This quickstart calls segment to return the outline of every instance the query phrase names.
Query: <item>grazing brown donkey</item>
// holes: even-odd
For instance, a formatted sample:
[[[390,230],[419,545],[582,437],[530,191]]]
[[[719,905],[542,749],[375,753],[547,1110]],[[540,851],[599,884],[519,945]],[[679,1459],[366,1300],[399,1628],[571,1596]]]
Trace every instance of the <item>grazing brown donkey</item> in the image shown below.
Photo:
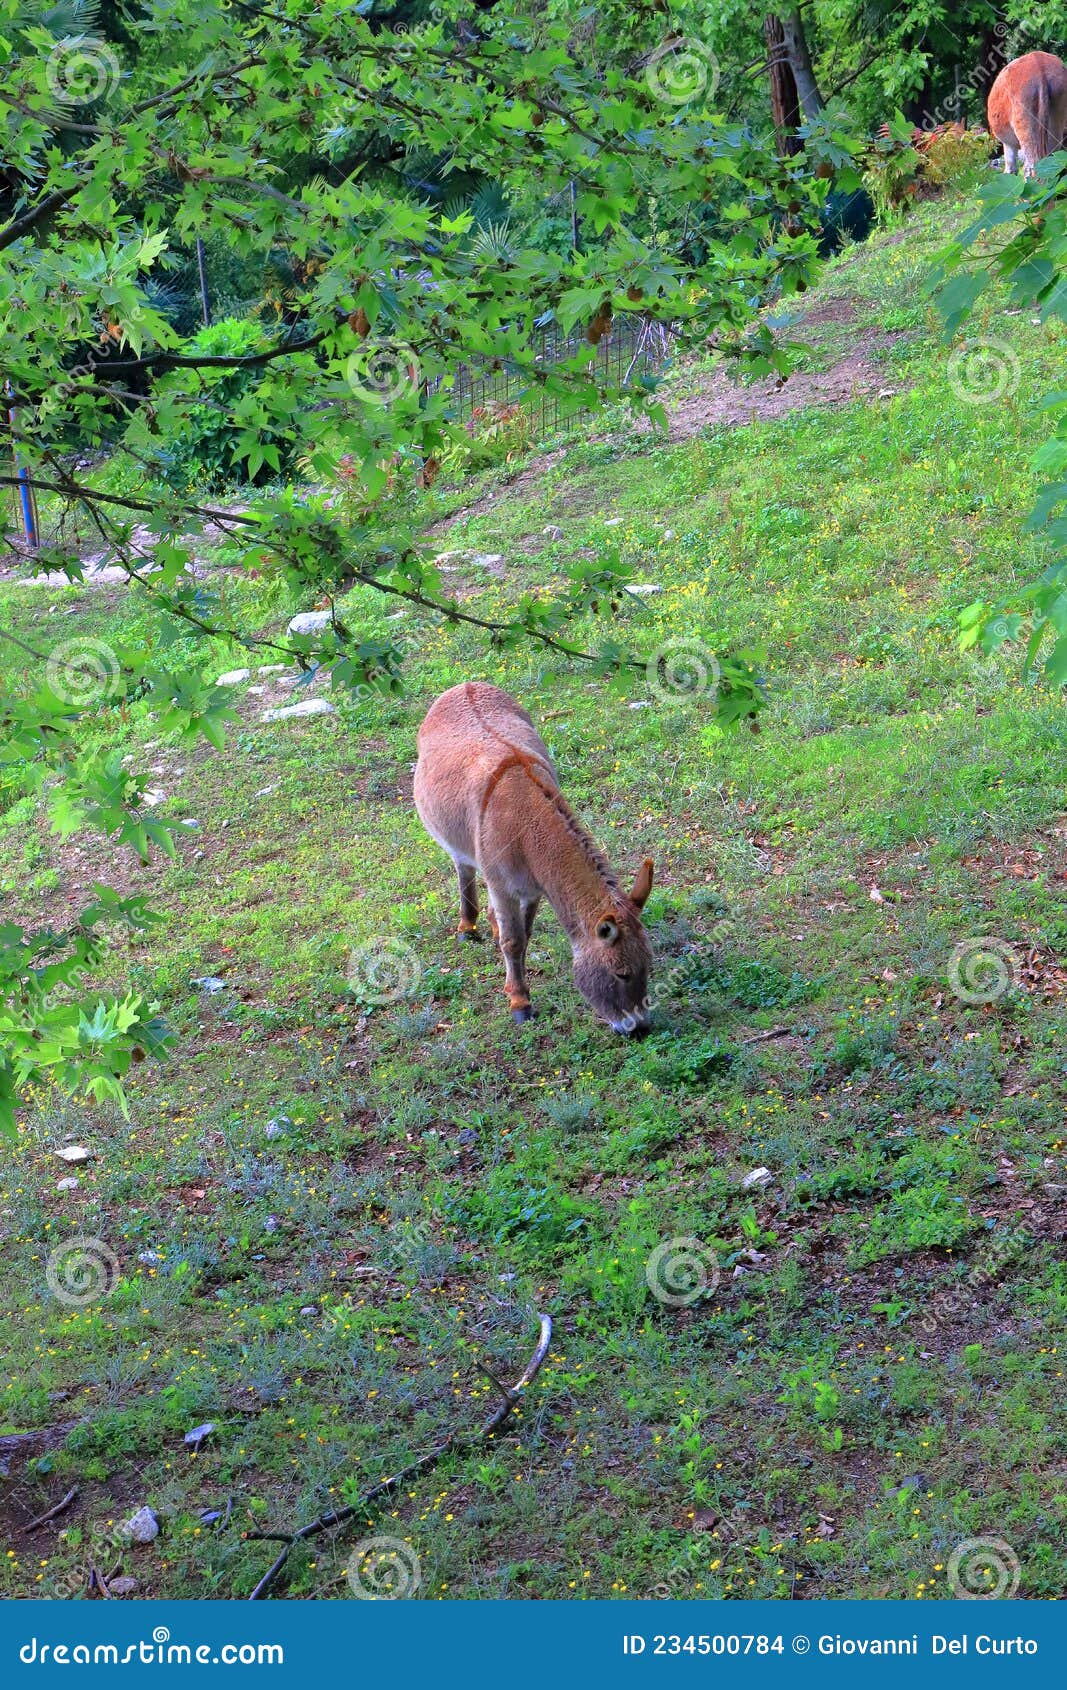
[[[1036,163],[1062,147],[1067,124],[1067,67],[1058,56],[1041,51],[1033,51],[1013,60],[1000,71],[990,91],[987,112],[990,130],[1004,145],[1004,168],[1007,173],[1015,173],[1021,152],[1024,177],[1034,176]]]
[[[651,890],[654,864],[646,858],[629,895],[622,891],[607,861],[574,816],[561,793],[550,757],[527,712],[509,695],[492,685],[473,681],[448,690],[433,703],[419,730],[413,797],[422,823],[453,859],[458,873],[461,911],[458,934],[477,938],[478,899],[475,871],[482,875],[489,894],[490,922],[506,963],[506,990],[515,1020],[526,1021],[532,1014],[524,970],[525,954],[540,900],[546,896],[571,940],[575,983],[596,1013],[618,1033],[646,1033],[649,1025],[648,981],[652,951],[639,914]]]

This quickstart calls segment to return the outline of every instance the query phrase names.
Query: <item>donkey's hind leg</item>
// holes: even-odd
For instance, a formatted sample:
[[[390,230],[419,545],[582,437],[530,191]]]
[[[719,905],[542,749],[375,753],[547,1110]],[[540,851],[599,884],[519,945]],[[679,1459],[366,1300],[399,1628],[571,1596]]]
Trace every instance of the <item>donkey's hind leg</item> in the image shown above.
[[[460,918],[457,930],[459,937],[468,940],[480,940],[477,925],[479,911],[476,872],[474,866],[458,860],[456,864],[459,884],[460,902]]]

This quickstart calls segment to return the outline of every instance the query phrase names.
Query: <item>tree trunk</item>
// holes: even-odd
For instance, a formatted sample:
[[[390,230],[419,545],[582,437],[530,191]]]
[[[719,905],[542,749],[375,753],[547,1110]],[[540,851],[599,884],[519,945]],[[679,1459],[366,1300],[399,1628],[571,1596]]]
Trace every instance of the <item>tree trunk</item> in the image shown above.
[[[803,145],[796,133],[801,121],[801,112],[796,80],[786,47],[782,21],[777,14],[769,14],[764,23],[764,35],[767,48],[770,79],[771,113],[776,133],[779,153],[783,157],[797,154]]]
[[[786,11],[780,16],[786,50],[795,79],[799,99],[805,118],[810,121],[818,117],[825,104],[816,82],[800,10],[796,8]]]
[[[982,35],[974,77],[974,90],[978,107],[977,120],[984,123],[987,99],[993,83],[1007,61],[1003,37],[998,35],[995,28],[989,28]]]

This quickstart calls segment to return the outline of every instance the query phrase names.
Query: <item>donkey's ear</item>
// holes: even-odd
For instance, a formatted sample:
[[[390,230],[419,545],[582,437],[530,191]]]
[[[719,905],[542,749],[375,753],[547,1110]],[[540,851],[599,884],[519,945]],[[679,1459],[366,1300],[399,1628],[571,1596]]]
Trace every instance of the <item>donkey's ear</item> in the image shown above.
[[[653,882],[654,864],[651,859],[645,859],[635,879],[630,895],[631,900],[639,910],[643,908],[651,891]]]

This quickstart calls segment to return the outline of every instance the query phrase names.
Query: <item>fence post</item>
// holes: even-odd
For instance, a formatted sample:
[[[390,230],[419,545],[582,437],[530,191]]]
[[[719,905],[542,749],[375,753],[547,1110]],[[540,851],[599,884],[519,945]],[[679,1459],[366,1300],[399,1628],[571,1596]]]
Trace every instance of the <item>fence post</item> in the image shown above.
[[[34,489],[27,469],[19,461],[15,439],[17,415],[15,406],[9,403],[8,417],[12,438],[13,462],[17,480],[24,532],[28,548],[35,551],[39,545],[39,528]],[[5,392],[10,402],[13,392],[10,382],[5,382]]]

